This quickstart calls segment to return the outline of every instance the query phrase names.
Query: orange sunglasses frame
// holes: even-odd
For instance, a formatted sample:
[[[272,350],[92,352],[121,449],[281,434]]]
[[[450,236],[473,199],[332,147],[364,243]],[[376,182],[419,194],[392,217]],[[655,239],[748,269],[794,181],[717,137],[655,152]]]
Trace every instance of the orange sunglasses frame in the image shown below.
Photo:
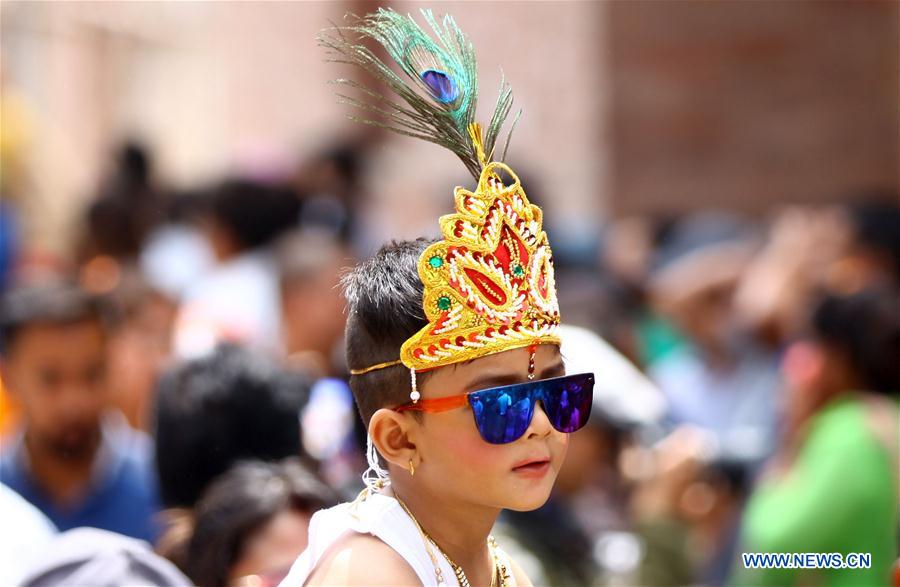
[[[426,413],[439,413],[464,407],[469,404],[467,398],[469,394],[474,392],[467,392],[467,393],[433,399],[422,399],[402,405],[393,410],[397,412],[414,411],[420,411]],[[537,344],[533,343],[528,346],[529,354],[528,379],[530,380],[534,379],[535,359],[535,355],[537,348]]]
[[[415,403],[408,403],[395,408],[396,412],[415,411],[419,411],[427,413],[439,413],[468,406],[468,395],[473,392],[466,393],[442,398],[430,399],[421,399]]]

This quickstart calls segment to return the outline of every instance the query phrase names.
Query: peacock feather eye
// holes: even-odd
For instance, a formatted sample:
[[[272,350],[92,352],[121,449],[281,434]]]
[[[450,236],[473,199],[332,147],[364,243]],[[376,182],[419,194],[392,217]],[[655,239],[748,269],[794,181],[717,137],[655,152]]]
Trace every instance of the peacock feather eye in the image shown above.
[[[447,73],[434,69],[429,69],[424,71],[420,75],[421,79],[436,100],[445,104],[454,102],[459,96],[459,89],[453,79]]]
[[[439,144],[450,150],[460,158],[475,180],[480,180],[482,170],[494,154],[502,127],[512,110],[513,98],[509,85],[502,79],[493,112],[483,132],[474,132],[478,89],[477,62],[474,46],[449,14],[438,19],[428,8],[421,11],[428,27],[423,29],[411,15],[380,8],[373,13],[354,20],[356,24],[336,27],[335,32],[324,31],[318,36],[319,44],[339,58],[368,72],[379,83],[375,86],[348,79],[336,80],[338,84],[360,88],[367,98],[349,100],[352,105],[365,109],[391,113],[386,119],[373,120],[364,118],[360,121]],[[365,39],[381,46],[387,58],[373,51]],[[505,154],[505,145],[495,152],[501,162]]]

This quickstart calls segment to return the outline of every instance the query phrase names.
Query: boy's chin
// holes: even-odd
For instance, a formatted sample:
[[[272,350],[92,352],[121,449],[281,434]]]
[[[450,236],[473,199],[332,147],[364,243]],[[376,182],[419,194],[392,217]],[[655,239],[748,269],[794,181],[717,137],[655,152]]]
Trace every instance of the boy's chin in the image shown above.
[[[548,500],[551,494],[552,484],[545,488],[539,487],[535,487],[530,491],[525,491],[519,490],[513,494],[509,495],[504,506],[504,509],[521,512],[525,512],[535,510],[543,506]]]

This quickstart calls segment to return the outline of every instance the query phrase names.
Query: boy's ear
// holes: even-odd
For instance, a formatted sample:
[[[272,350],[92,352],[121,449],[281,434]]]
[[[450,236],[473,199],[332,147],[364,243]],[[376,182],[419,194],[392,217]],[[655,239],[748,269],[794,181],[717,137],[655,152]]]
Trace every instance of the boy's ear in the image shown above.
[[[389,409],[383,408],[376,411],[371,417],[368,430],[374,445],[385,460],[403,469],[407,468],[410,459],[417,461],[417,448],[415,440],[418,424],[411,415],[400,413]]]

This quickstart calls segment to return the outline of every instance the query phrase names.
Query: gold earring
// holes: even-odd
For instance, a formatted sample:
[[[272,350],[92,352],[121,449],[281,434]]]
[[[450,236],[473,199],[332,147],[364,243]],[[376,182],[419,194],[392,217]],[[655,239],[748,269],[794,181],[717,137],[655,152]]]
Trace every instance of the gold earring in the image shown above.
[[[408,468],[411,476],[414,476],[415,472],[415,468],[412,459],[409,459],[408,464]]]

